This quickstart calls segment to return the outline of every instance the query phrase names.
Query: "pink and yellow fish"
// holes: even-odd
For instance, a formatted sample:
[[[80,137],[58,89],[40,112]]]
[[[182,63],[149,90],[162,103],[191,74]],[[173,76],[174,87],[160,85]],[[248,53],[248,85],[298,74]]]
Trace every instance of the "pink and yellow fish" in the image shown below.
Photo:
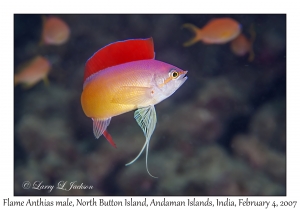
[[[184,26],[181,27],[190,29],[195,35],[192,39],[184,43],[183,46],[187,47],[192,45],[199,41],[201,41],[206,44],[224,44],[232,40],[237,37],[240,33],[241,31],[241,27],[239,23],[235,20],[230,18],[217,18],[210,21],[201,29],[194,25],[189,23],[182,25]]]
[[[243,34],[242,33],[232,41],[231,40],[230,46],[231,50],[235,55],[239,56],[243,56],[249,53],[248,61],[250,62],[254,60],[255,55],[253,49],[253,45],[256,35],[254,28],[254,25],[252,24],[249,31],[251,37],[249,38],[248,38]]]
[[[97,51],[87,62],[85,68],[83,90],[81,97],[81,104],[85,115],[93,120],[93,131],[96,138],[98,138],[103,134],[110,143],[115,147],[115,143],[106,130],[110,122],[112,117],[134,110],[134,117],[144,133],[146,140],[144,145],[137,157],[126,165],[129,165],[136,161],[146,147],[146,168],[149,175],[153,177],[148,170],[147,161],[149,142],[156,125],[157,119],[154,105],[162,101],[172,95],[187,79],[186,72],[172,65],[154,59],[154,49],[152,37],[148,39],[135,39],[116,42],[108,45]]]

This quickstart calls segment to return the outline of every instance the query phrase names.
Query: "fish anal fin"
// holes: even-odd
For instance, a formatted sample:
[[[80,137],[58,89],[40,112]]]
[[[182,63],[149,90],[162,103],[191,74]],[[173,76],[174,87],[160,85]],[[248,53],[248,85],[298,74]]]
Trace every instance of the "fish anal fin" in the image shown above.
[[[116,92],[111,102],[114,103],[122,104],[135,105],[139,105],[147,103],[152,98],[151,94],[151,90],[153,90],[149,87],[145,87],[127,86],[123,86]]]
[[[154,46],[152,37],[147,39],[134,39],[122,41],[115,42],[105,46],[99,50],[91,57],[89,59],[86,63],[84,74],[84,81],[90,76],[95,73],[109,67],[133,61],[149,59],[154,59]]]
[[[92,118],[93,122],[93,130],[94,134],[97,139],[102,135],[108,126],[110,122],[111,118],[104,119]]]

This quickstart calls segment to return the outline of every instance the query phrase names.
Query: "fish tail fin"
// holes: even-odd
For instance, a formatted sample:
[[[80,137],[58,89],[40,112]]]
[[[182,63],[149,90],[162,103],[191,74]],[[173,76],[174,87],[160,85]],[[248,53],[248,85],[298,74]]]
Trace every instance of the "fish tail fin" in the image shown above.
[[[254,60],[255,56],[255,54],[253,50],[253,47],[251,46],[249,53],[248,61],[251,62]]]
[[[114,142],[112,137],[111,136],[106,129],[103,133],[104,136],[111,145],[115,148],[117,148],[115,142]]]
[[[46,75],[43,79],[45,85],[48,86],[49,86],[50,83],[49,80],[47,76]]]
[[[194,44],[202,39],[202,33],[201,29],[200,29],[196,26],[192,24],[188,23],[182,25],[182,28],[186,28],[193,32],[194,33],[194,37],[188,41],[183,44],[184,47],[186,47],[190,46]]]

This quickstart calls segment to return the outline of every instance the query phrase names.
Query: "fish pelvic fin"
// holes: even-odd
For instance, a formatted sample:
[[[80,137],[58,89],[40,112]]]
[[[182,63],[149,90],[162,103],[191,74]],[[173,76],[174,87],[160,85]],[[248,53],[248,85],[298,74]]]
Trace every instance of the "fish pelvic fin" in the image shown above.
[[[154,105],[151,105],[151,106],[140,108],[134,112],[134,117],[139,125],[143,131],[146,138],[145,144],[144,145],[139,154],[130,162],[125,165],[127,166],[135,162],[140,156],[143,151],[144,151],[145,147],[147,147],[146,152],[146,168],[149,175],[154,178],[159,178],[152,175],[151,174],[148,169],[148,151],[150,139],[154,131],[156,125],[157,119]]]
[[[190,46],[194,44],[202,39],[202,34],[201,29],[200,29],[196,26],[192,24],[188,23],[182,25],[182,28],[186,28],[190,30],[190,31],[194,33],[194,37],[191,39],[184,43],[183,44],[184,47],[186,47]]]

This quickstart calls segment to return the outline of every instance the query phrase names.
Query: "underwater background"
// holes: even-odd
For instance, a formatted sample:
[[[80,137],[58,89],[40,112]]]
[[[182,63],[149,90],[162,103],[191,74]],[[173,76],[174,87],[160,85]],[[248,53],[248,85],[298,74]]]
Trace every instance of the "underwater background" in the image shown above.
[[[43,23],[43,15],[14,14],[14,59],[15,75],[20,66],[38,55],[46,57],[51,63],[51,69],[48,76],[49,84],[40,82],[30,88],[25,88],[20,85],[14,87],[14,195],[188,195],[286,195],[286,15],[281,14],[255,15],[246,14],[238,15],[189,14],[163,15],[52,15],[62,19],[70,28],[70,39],[62,45],[40,45]],[[188,71],[188,80],[170,97],[155,106],[157,115],[157,125],[150,142],[148,161],[149,171],[159,179],[151,178],[146,171],[145,151],[133,165],[124,166],[139,154],[145,140],[143,133],[133,117],[133,112],[113,117],[108,130],[117,145],[117,149],[113,148],[103,136],[96,140],[93,134],[92,120],[84,115],[80,102],[85,62],[99,49],[110,43],[121,40],[153,37],[154,42],[155,58]],[[188,30],[180,28],[186,23],[191,23],[201,28],[210,20],[221,17],[230,17],[238,21],[242,26],[242,33],[250,37],[249,28],[253,27],[256,35],[253,43],[254,59],[250,62],[247,56],[237,56],[231,51],[229,43],[220,45],[210,45],[198,42],[189,47],[183,47],[183,43],[194,35]],[[92,186],[94,189],[62,190],[55,189],[50,192],[46,190],[25,189],[21,186],[25,181],[33,182],[40,181],[44,185],[56,185],[62,181]]]

